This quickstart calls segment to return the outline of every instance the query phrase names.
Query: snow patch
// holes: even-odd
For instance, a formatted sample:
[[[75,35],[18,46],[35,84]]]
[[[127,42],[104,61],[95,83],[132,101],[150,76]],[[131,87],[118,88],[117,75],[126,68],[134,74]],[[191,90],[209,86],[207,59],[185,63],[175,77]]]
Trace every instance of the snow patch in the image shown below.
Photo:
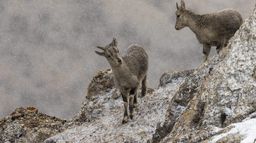
[[[241,142],[242,143],[256,143],[256,119],[249,119],[251,120],[247,120],[239,123],[232,124],[228,127],[233,126],[233,128],[229,131],[225,133],[215,136],[210,143],[214,143],[223,138],[224,137],[225,137],[231,134],[239,134],[243,136],[243,138]]]

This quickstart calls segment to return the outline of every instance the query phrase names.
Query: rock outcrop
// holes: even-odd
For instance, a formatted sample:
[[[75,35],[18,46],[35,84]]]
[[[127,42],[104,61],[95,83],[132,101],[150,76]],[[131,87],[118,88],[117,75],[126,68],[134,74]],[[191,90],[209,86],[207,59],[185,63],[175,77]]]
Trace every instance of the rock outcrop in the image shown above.
[[[104,71],[99,71],[93,78],[89,85],[88,90],[87,88],[87,93],[86,98],[94,98],[91,96],[97,95],[108,92],[113,88],[114,88],[114,79],[112,74],[112,70],[110,69],[108,69]]]
[[[12,113],[8,116],[1,120],[0,121],[0,142],[3,143],[39,143],[52,136],[63,131],[64,130],[63,125],[64,125],[66,121],[65,120],[57,119],[59,118],[49,116],[39,112],[37,111],[39,110],[33,107],[28,107],[26,108],[18,108]]]

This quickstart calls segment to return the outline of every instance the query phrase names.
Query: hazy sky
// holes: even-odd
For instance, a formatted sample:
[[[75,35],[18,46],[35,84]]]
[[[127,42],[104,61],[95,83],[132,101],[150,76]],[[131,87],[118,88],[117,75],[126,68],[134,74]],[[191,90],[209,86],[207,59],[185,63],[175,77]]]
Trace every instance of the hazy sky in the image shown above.
[[[105,69],[109,67],[107,61],[103,58],[96,55],[94,51],[97,45],[103,46],[111,42],[113,37],[117,38],[120,50],[124,53],[130,44],[136,43],[144,47],[149,55],[150,62],[149,67],[148,84],[152,87],[157,87],[159,78],[163,72],[179,70],[190,69],[198,66],[203,61],[202,47],[197,41],[193,33],[187,28],[180,31],[174,29],[176,5],[174,0],[71,0],[0,0],[0,113],[0,117],[7,115],[17,107],[22,106],[34,106],[38,107],[40,111],[60,117],[69,118],[77,113],[84,98],[88,84],[92,78],[96,71]],[[226,8],[233,8],[241,12],[244,18],[248,17],[254,7],[255,1],[251,0],[186,0],[187,6],[194,11],[202,14],[219,10]]]

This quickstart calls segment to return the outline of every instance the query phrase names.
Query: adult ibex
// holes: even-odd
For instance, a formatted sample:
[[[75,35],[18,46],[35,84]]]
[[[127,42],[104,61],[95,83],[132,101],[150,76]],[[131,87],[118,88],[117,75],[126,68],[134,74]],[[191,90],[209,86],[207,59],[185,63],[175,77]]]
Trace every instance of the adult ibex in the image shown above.
[[[124,123],[128,122],[128,109],[129,107],[130,114],[130,118],[133,119],[133,114],[134,106],[137,105],[138,100],[137,98],[138,94],[137,90],[139,89],[140,85],[142,85],[142,92],[141,90],[142,97],[145,96],[146,92],[146,82],[148,66],[148,56],[144,49],[142,47],[134,45],[129,47],[126,55],[122,57],[121,56],[117,47],[117,42],[115,38],[114,38],[112,42],[108,45],[104,47],[97,46],[99,47],[96,47],[103,51],[102,52],[96,51],[95,51],[98,55],[103,56],[106,58],[110,65],[112,69],[114,76],[116,87],[119,89],[123,99],[124,105],[124,115],[122,123]]]
[[[206,61],[210,52],[211,46],[216,46],[217,52],[219,53],[222,48],[227,46],[227,44],[229,40],[235,33],[240,27],[243,21],[241,16],[237,11],[230,9],[223,10],[215,13],[199,15],[200,14],[196,14],[191,11],[186,9],[185,6],[185,1],[181,0],[181,6],[179,6],[177,2],[176,5],[177,9],[176,14],[176,23],[175,27],[177,31],[185,27],[189,27],[195,34],[200,43],[204,45],[203,46],[204,61]]]

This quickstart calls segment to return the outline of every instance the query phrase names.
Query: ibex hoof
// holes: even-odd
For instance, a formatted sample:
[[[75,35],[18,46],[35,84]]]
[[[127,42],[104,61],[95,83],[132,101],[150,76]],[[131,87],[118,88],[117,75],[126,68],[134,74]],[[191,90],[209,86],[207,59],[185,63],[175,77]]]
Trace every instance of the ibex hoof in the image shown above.
[[[133,119],[133,115],[130,115],[130,119],[132,120]]]
[[[123,124],[127,123],[129,121],[127,120],[123,120],[122,123]]]
[[[128,117],[124,117],[124,120],[123,118],[122,124],[124,124],[128,122]]]

